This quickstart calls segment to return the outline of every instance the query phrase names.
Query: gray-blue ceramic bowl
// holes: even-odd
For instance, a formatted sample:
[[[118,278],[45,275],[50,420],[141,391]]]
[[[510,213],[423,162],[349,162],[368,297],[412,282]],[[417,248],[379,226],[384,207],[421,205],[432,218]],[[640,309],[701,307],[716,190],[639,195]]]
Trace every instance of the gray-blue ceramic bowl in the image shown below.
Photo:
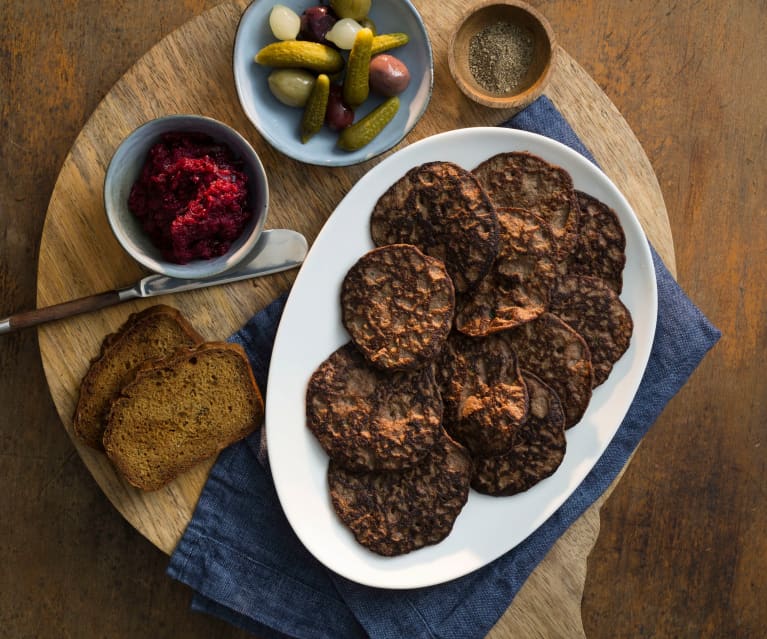
[[[266,172],[255,150],[239,133],[227,125],[214,119],[198,115],[170,115],[148,121],[129,134],[116,150],[107,168],[104,185],[104,205],[109,224],[118,242],[136,261],[152,271],[179,278],[200,279],[217,275],[234,267],[247,258],[257,242],[267,217],[269,194]],[[235,157],[243,162],[243,169],[248,178],[248,203],[253,213],[245,229],[224,255],[210,259],[199,259],[183,264],[168,261],[152,242],[128,207],[128,198],[132,187],[139,176],[150,148],[169,132],[201,133],[227,145]]]
[[[266,141],[281,153],[305,163],[323,166],[348,166],[368,160],[387,151],[401,141],[416,124],[427,108],[433,88],[433,59],[430,41],[420,15],[409,0],[379,0],[373,2],[370,16],[379,34],[397,32],[407,33],[410,41],[405,45],[386,52],[406,63],[411,79],[409,86],[400,96],[400,108],[396,116],[374,140],[357,151],[349,152],[336,147],[338,133],[325,127],[305,144],[300,141],[299,128],[303,109],[283,105],[270,92],[267,81],[271,69],[253,62],[255,54],[266,45],[277,41],[270,30],[269,15],[273,6],[278,3],[291,8],[299,15],[307,8],[317,3],[312,0],[255,0],[243,13],[236,34],[233,56],[234,76],[237,93],[244,112]],[[385,99],[373,95],[357,110],[355,120],[359,120]]]

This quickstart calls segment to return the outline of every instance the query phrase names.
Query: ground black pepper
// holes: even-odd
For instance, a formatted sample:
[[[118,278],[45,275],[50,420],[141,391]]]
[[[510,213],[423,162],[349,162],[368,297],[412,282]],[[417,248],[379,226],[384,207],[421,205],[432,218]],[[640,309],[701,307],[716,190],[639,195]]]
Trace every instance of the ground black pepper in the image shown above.
[[[469,68],[476,81],[489,92],[499,94],[506,94],[516,89],[531,63],[533,55],[534,41],[532,33],[527,29],[518,25],[506,22],[500,22],[489,25],[478,32],[471,38],[469,45]]]

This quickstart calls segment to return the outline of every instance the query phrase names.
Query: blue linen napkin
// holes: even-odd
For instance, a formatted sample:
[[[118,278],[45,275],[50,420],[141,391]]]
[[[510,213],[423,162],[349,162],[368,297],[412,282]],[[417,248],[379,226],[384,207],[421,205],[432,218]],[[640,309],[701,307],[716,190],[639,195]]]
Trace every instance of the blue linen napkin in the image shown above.
[[[299,542],[281,510],[268,467],[260,433],[223,451],[209,476],[192,519],[171,558],[167,574],[195,589],[191,608],[218,616],[265,639],[340,639],[370,637],[378,639],[425,638],[483,638],[508,607],[519,589],[556,540],[609,486],[670,399],[676,394],[720,335],[676,283],[656,253],[652,251],[658,287],[658,316],[656,333],[647,369],[631,407],[615,436],[595,466],[568,500],[535,532],[522,543],[487,566],[448,583],[412,590],[387,590],[368,587],[350,581],[323,567]],[[230,339],[243,345],[250,358],[259,387],[265,392],[272,345],[285,300],[285,294],[255,316]],[[595,160],[545,95],[504,125],[546,135]]]

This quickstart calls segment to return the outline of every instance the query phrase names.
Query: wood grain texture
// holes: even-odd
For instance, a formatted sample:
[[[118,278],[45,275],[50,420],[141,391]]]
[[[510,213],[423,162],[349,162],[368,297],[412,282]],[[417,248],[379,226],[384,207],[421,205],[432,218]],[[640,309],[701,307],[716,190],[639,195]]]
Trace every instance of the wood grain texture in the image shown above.
[[[616,3],[609,0],[543,0],[532,2],[549,18],[564,49],[584,67],[624,115],[650,157],[668,206],[681,284],[726,335],[652,429],[604,509],[600,540],[591,556],[582,614],[589,637],[759,637],[767,623],[763,602],[767,557],[764,534],[766,481],[763,447],[767,419],[765,381],[758,363],[767,344],[765,294],[765,141],[765,3],[674,2]],[[238,637],[247,635],[216,620],[188,612],[188,590],[164,577],[165,556],[142,540],[108,503],[64,433],[48,393],[34,331],[0,338],[0,438],[0,510],[0,621],[7,636]],[[93,109],[118,78],[161,37],[218,2],[198,0],[120,3],[110,0],[64,1],[52,11],[50,2],[6,2],[0,12],[0,245],[0,316],[35,306],[37,253],[47,206],[62,162]],[[539,594],[535,573],[514,602],[516,624],[494,629],[498,636],[560,636],[575,636],[571,628],[551,627],[546,635],[529,618],[571,616],[571,608]],[[473,108],[444,106],[457,125],[471,121]]]
[[[100,208],[104,170],[121,139],[146,119],[169,113],[197,112],[225,121],[246,132],[267,167],[283,167],[270,175],[272,211],[268,224],[296,228],[312,240],[333,209],[307,200],[322,194],[332,203],[338,203],[351,183],[374,163],[335,171],[311,168],[313,189],[300,200],[294,196],[307,167],[284,160],[264,142],[240,114],[232,83],[210,82],[230,74],[233,39],[241,6],[221,5],[183,26],[148,52],[108,93],[84,128],[65,161],[50,202],[40,250],[37,305],[42,306],[92,290],[119,287],[135,280],[141,272],[115,244]],[[653,242],[665,250],[672,245],[663,200],[645,154],[620,115],[578,65],[563,50],[559,52],[550,92],[603,165],[632,203]],[[128,485],[103,455],[74,442],[79,453],[110,500],[132,525],[163,551],[170,553],[188,523],[210,466],[199,466],[157,492],[141,493]],[[585,559],[596,538],[594,524],[577,526],[542,565],[528,587],[533,610],[528,618],[517,614],[515,605],[497,626],[497,635],[514,634],[513,625],[529,626],[534,617],[542,634],[550,636],[558,626],[572,636],[582,634],[579,609],[585,574]],[[70,429],[79,383],[105,335],[114,331],[130,312],[154,302],[142,301],[45,326],[40,329],[40,347],[53,398],[65,426]],[[224,339],[288,285],[291,276],[283,274],[272,278],[174,296],[173,302],[208,339]],[[436,63],[434,104],[407,142],[451,127],[440,107],[465,101],[453,84],[444,80],[447,39],[436,35],[433,40]],[[438,25],[461,6],[441,3],[439,17],[429,14],[435,5],[424,3],[421,10],[427,25]],[[496,124],[509,114],[481,108],[467,125]],[[540,598],[556,601],[558,609],[570,614],[540,615]],[[210,309],[208,319],[200,319],[199,308]],[[585,520],[595,520],[597,509],[593,508]],[[583,110],[584,102],[597,108]],[[665,258],[673,265],[673,253]]]

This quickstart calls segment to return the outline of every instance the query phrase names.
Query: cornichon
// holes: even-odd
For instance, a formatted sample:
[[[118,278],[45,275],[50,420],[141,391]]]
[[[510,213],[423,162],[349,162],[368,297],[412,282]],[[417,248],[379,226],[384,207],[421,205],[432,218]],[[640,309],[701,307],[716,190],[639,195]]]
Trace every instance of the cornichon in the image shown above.
[[[347,151],[355,151],[365,146],[375,138],[395,116],[399,108],[399,99],[396,95],[388,99],[359,121],[343,129],[337,142],[338,146]]]
[[[372,43],[371,55],[376,55],[387,50],[405,45],[409,42],[409,36],[405,33],[388,33],[375,36]]]
[[[302,143],[305,143],[320,130],[324,121],[328,102],[330,83],[329,77],[325,74],[320,74],[315,81],[314,85],[307,102],[302,118],[300,131]]]
[[[367,99],[369,92],[369,71],[373,38],[372,30],[363,27],[357,33],[352,47],[350,51],[343,86],[343,98],[347,105],[354,107],[359,106]]]
[[[318,43],[303,41],[279,41],[268,45],[259,51],[254,58],[257,63],[266,66],[281,68],[303,68],[325,73],[334,73],[340,71],[344,65],[344,60],[340,53],[331,47]]]

